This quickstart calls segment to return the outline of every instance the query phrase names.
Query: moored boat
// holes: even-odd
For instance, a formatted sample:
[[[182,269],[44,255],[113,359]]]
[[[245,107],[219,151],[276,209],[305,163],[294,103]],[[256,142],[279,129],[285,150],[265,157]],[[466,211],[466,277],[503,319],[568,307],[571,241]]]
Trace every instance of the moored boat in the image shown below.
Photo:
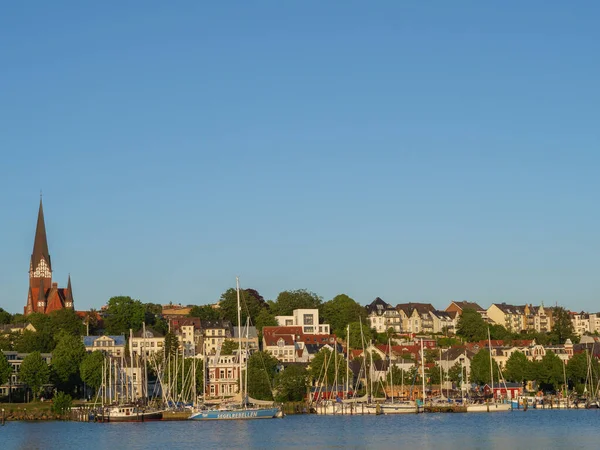
[[[103,416],[105,421],[110,422],[141,422],[162,420],[163,415],[162,411],[147,409],[133,405],[117,405],[115,406],[105,407]]]

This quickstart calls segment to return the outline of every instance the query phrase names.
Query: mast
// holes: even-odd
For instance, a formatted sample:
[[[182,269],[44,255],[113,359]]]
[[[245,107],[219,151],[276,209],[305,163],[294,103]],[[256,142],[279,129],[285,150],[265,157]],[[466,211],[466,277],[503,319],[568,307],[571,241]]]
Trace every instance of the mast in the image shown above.
[[[425,385],[425,379],[424,362],[425,356],[424,358],[423,338],[421,338],[421,359],[422,379],[422,385],[423,403],[423,407],[425,407],[425,400],[426,396]]]
[[[440,371],[440,395],[442,399],[444,398],[443,393],[442,383],[443,381],[443,373],[441,363],[442,360],[441,347],[439,349]]]
[[[346,389],[345,398],[348,399],[349,385],[349,353],[350,349],[349,344],[349,329],[350,327],[348,323],[347,328],[347,343],[346,347],[347,351],[346,358]]]
[[[242,361],[241,354],[242,348],[241,343],[241,339],[238,339],[238,358],[239,366],[238,370],[239,370],[238,374],[240,389],[240,393],[245,407],[246,403],[243,390],[242,381]],[[237,314],[238,330],[242,329],[241,328],[241,309],[240,302],[239,281],[239,277],[236,277],[236,286],[237,308]]]
[[[488,326],[488,339],[490,358],[490,370],[491,382],[492,400],[495,401],[494,392],[493,368],[492,359],[492,348],[491,344],[490,331]]]
[[[206,376],[207,378],[206,369],[206,364],[205,347],[204,338],[203,336],[202,343],[202,351],[203,371],[203,375],[202,373],[203,379],[202,389],[203,397],[203,402],[205,405],[206,401]]]
[[[391,341],[389,337],[388,339],[389,360],[388,370],[389,368],[390,374],[391,395],[391,399],[392,405],[394,402],[394,391],[393,372],[393,368],[391,364],[391,353],[392,355],[391,346]]]
[[[147,396],[148,380],[146,362],[146,351],[147,347],[146,336],[146,331],[145,322],[143,322],[143,344],[144,344],[142,360],[143,365],[144,379],[144,386],[142,386],[143,400],[144,404],[148,403],[147,402]]]

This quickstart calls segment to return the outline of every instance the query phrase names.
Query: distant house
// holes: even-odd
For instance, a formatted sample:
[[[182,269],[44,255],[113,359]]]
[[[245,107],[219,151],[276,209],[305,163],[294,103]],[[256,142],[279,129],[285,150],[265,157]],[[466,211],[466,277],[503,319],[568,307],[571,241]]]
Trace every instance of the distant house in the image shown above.
[[[120,357],[125,355],[126,340],[124,335],[116,335],[112,336],[84,336],[82,339],[87,352],[100,351],[107,355]]]

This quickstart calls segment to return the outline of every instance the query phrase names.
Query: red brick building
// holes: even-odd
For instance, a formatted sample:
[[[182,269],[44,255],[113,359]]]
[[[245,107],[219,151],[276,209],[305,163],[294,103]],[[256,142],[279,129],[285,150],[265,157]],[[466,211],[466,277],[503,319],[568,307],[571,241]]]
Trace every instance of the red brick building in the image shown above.
[[[53,311],[65,308],[73,309],[74,307],[70,276],[66,288],[59,288],[57,283],[52,281],[52,266],[47,241],[42,201],[40,198],[39,209],[33,249],[31,257],[29,273],[29,287],[27,301],[24,311],[25,316],[34,312],[48,314]]]

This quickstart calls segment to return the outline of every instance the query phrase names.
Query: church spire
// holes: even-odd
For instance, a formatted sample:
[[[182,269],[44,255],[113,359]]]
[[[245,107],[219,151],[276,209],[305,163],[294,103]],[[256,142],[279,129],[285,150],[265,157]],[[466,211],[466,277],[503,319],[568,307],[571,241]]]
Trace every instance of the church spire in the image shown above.
[[[65,307],[69,308],[73,308],[73,298],[72,291],[71,278],[69,273],[68,279],[68,283],[66,291],[65,300]]]
[[[47,241],[43,209],[42,199],[40,195],[40,202],[33,249],[31,260],[31,268],[32,272],[35,272],[42,258],[43,258],[49,272],[51,273],[51,264]]]

